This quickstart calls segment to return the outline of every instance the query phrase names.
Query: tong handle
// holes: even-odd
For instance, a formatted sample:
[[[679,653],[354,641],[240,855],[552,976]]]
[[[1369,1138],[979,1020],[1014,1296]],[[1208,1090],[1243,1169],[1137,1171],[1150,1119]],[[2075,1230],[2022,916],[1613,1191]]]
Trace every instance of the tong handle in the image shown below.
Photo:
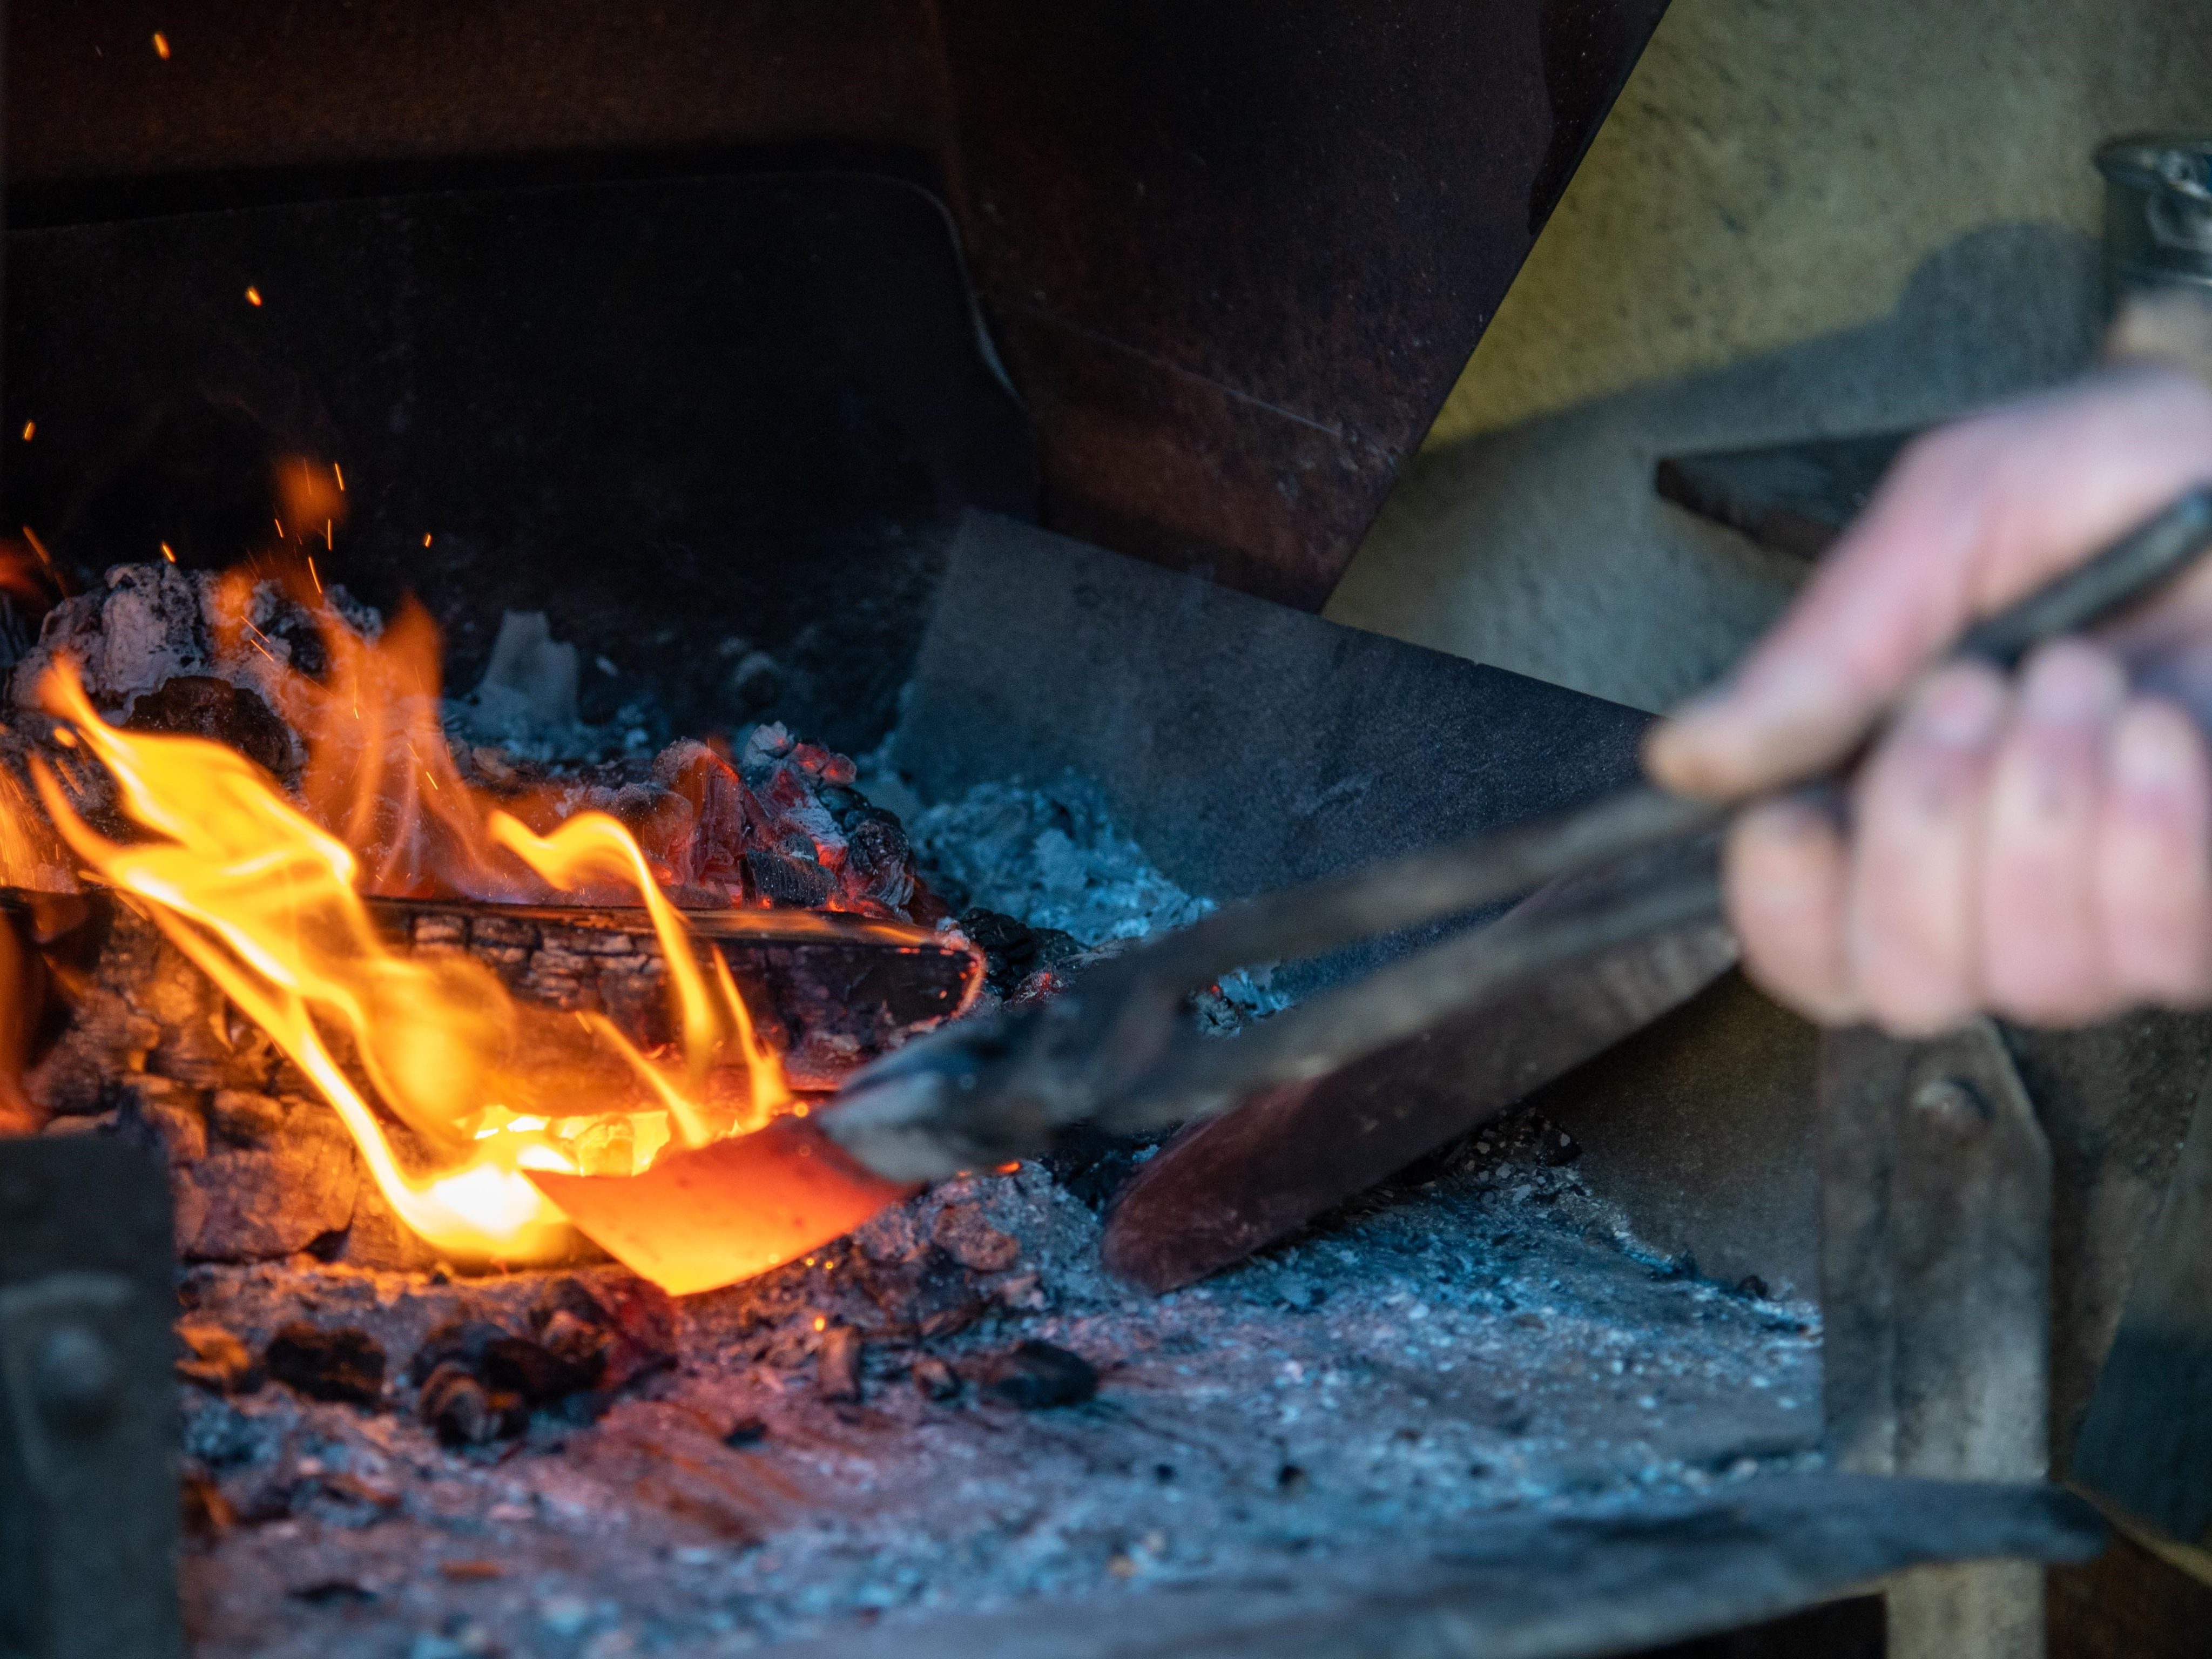
[[[1102,976],[1188,989],[1249,961],[1294,959],[1468,910],[1670,839],[1715,829],[1738,802],[1683,799],[1644,783],[1553,817],[1401,857],[1384,864],[1251,901],[1130,953]],[[1967,631],[1956,648],[2009,669],[2038,644],[2096,625],[2150,596],[2212,545],[2212,485],[2191,491],[2087,561]],[[1800,787],[1827,793],[1836,789],[1832,771]]]

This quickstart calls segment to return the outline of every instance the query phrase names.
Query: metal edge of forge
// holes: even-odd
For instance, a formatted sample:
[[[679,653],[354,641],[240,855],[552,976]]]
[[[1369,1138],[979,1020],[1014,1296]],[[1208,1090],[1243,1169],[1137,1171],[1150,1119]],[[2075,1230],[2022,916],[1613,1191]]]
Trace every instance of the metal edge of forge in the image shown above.
[[[1003,1613],[890,1621],[865,1634],[781,1644],[765,1650],[781,1659],[954,1659],[985,1651],[1010,1659],[1194,1659],[1200,1655],[1276,1659],[1585,1659],[1729,1630],[1867,1589],[1901,1571],[1999,1557],[2033,1562],[2085,1560],[2102,1547],[2105,1528],[2086,1501],[2048,1486],[1811,1474],[1756,1477],[1704,1498],[1547,1515],[1522,1512],[1484,1516],[1447,1535],[1322,1563],[1263,1583],[1028,1604]]]

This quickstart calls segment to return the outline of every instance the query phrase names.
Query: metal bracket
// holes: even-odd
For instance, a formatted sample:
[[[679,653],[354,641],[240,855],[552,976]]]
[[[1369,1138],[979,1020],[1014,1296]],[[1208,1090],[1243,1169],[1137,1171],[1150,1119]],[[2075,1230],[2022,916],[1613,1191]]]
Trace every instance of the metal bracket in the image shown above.
[[[2021,1480],[2039,1479],[2048,1470],[2052,1188],[2051,1150],[2026,1090],[1994,1026],[1983,1022],[1931,1042],[1906,1044],[1862,1029],[1824,1038],[1820,1080],[1826,1418],[1830,1455],[1840,1468],[1856,1473]],[[1890,1650],[1896,1659],[2036,1659],[2044,1650],[2040,1569],[2033,1564],[2001,1562],[1913,1573],[1889,1589]]]
[[[2075,1449],[2073,1473],[2080,1481],[2179,1542],[2202,1547],[2212,1542],[2212,1083],[2199,1097],[2173,1177],[2148,1245]]]
[[[159,1168],[136,1148],[89,1139],[0,1141],[0,1649],[25,1659],[180,1659],[184,1647],[176,1586],[178,1505],[167,1184]]]

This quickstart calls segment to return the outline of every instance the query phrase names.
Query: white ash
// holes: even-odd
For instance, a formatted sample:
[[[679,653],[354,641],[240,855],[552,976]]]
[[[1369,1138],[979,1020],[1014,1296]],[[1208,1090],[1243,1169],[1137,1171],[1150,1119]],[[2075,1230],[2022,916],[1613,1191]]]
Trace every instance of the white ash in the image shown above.
[[[1601,1505],[1632,1494],[1688,1492],[1806,1462],[1819,1427],[1818,1343],[1811,1314],[1654,1268],[1564,1170],[1526,1156],[1545,1130],[1525,1125],[1482,1163],[1361,1204],[1210,1284],[1155,1300],[1122,1290],[1097,1264],[1097,1219],[1038,1166],[948,1183],[801,1266],[684,1304],[683,1362],[651,1397],[628,1400],[592,1428],[544,1425],[498,1453],[447,1451],[408,1414],[301,1402],[273,1388],[232,1404],[191,1394],[188,1443],[236,1504],[259,1515],[186,1563],[200,1659],[251,1654],[331,1659],[504,1650],[561,1659],[633,1653],[722,1654],[874,1624],[915,1625],[944,1610],[1049,1606],[1060,1595],[1142,1598],[1164,1591],[1325,1571],[1376,1548],[1423,1552],[1448,1541],[1453,1522],[1507,1507]],[[859,1321],[861,1281],[943,1234],[946,1210],[970,1212],[1021,1246],[1011,1270],[981,1275],[993,1310],[961,1335],[867,1342],[860,1405],[823,1401],[814,1380],[815,1322]],[[290,1316],[392,1325],[416,1297],[465,1294],[417,1278],[257,1269],[201,1271],[198,1314],[258,1331]],[[1024,1413],[978,1397],[932,1403],[902,1374],[924,1355],[963,1365],[1029,1337],[1079,1352],[1102,1372],[1099,1398],[1083,1407]],[[750,1417],[765,1433],[733,1449],[720,1437]],[[483,1293],[528,1300],[528,1275]]]
[[[108,570],[99,590],[63,599],[45,618],[38,641],[19,660],[10,679],[11,701],[19,709],[37,708],[40,681],[59,657],[76,661],[88,696],[103,710],[125,709],[133,698],[181,675],[222,678],[280,707],[273,685],[280,668],[292,668],[302,650],[319,653],[311,614],[288,599],[276,581],[264,579],[246,590],[245,629],[236,642],[227,644],[219,635],[217,594],[224,578],[165,563],[120,565]],[[372,641],[381,634],[381,616],[334,583],[325,590],[325,603],[356,632]]]
[[[641,707],[626,707],[605,726],[586,724],[579,713],[580,657],[575,645],[554,640],[545,613],[504,611],[487,666],[476,689],[462,696],[445,698],[441,711],[450,744],[458,755],[486,747],[507,762],[519,761],[550,767],[651,754],[658,726]],[[604,673],[617,672],[603,656],[596,660]]]
[[[1187,925],[1215,908],[1212,901],[1187,893],[1153,866],[1138,844],[1115,827],[1095,785],[1071,776],[1048,791],[992,781],[976,785],[958,799],[927,807],[908,817],[908,832],[933,884],[957,900],[956,908],[974,904],[1014,917],[1032,927],[1059,929],[1090,948]]]

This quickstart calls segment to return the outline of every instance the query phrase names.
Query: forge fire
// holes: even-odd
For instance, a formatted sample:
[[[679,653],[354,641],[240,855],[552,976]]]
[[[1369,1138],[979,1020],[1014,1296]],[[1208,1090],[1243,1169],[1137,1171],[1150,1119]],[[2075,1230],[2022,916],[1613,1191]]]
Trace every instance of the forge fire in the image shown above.
[[[734,757],[690,741],[636,763],[527,763],[493,746],[453,743],[442,720],[436,633],[417,609],[385,623],[302,564],[279,578],[185,573],[171,564],[116,568],[99,592],[62,602],[15,673],[0,877],[21,898],[15,1071],[4,1084],[21,1129],[99,1105],[144,1062],[86,1079],[81,1042],[25,1048],[45,1019],[41,988],[69,1002],[73,979],[59,955],[92,899],[123,903],[220,991],[219,1038],[241,1044],[234,1088],[311,1093],[342,1122],[383,1209],[440,1259],[513,1266],[563,1259],[593,1243],[678,1292],[744,1277],[839,1236],[898,1194],[802,1127],[808,1107],[786,1073],[791,1034],[734,974],[729,955],[815,941],[957,966],[940,1018],[963,1012],[981,985],[983,961],[915,876],[900,824],[854,792],[853,762],[765,726]],[[559,945],[501,953],[501,922],[533,905],[574,911],[562,938],[594,973],[559,984]],[[465,951],[466,914],[412,915],[405,939],[389,942],[371,904],[441,900],[474,908],[479,950]],[[843,1054],[815,1044],[801,1080],[817,1091],[864,1054],[848,1037]],[[555,682],[574,679],[574,652],[538,640],[533,668]],[[137,1121],[165,1125],[179,1108],[141,1106]],[[590,925],[627,908],[629,933]]]

